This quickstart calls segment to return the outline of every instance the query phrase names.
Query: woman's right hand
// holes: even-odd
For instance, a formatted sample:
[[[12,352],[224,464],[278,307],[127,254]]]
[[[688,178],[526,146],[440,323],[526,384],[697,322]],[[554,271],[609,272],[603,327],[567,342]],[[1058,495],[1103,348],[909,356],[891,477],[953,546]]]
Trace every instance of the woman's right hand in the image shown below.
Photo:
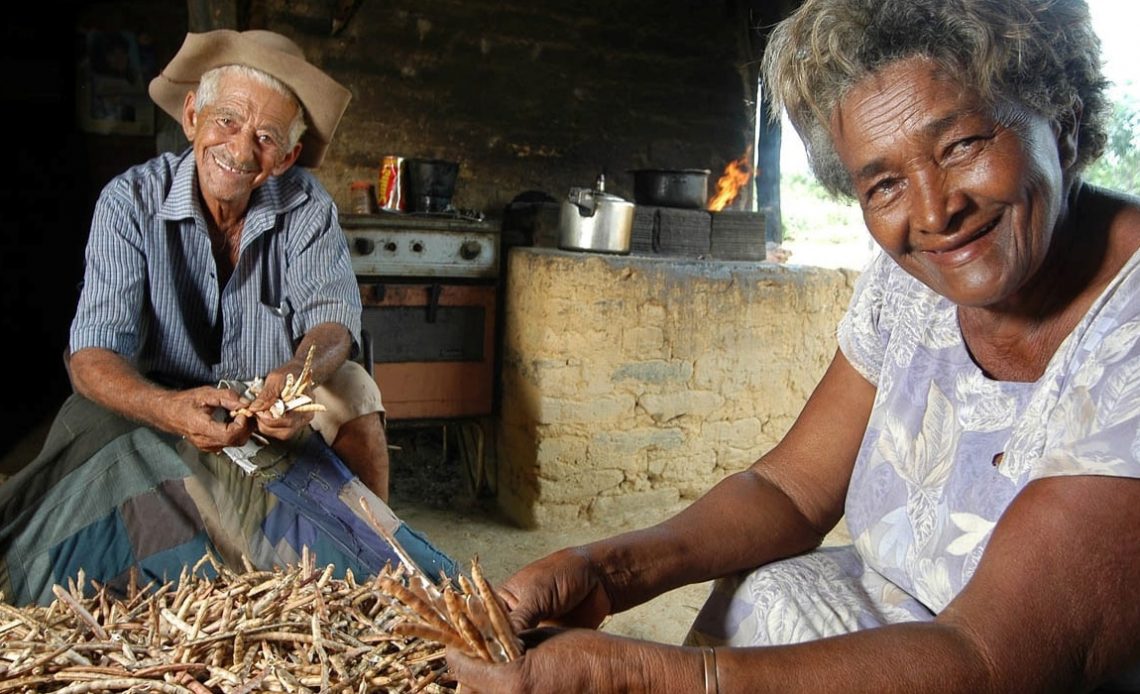
[[[550,626],[597,628],[611,611],[612,603],[602,578],[583,548],[567,548],[553,553],[522,568],[500,586],[499,591],[510,610],[510,620],[516,631],[521,631],[541,625]]]

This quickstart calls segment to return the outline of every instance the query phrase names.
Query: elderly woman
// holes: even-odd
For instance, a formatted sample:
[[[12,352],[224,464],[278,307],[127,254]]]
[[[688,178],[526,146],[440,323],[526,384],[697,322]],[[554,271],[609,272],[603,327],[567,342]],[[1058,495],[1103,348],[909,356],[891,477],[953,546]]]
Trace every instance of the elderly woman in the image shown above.
[[[501,587],[518,627],[533,627],[525,657],[506,665],[484,665],[452,650],[447,656],[458,681],[479,691],[934,692],[1084,691],[1099,687],[1140,688],[1140,602],[1135,592],[1140,550],[1140,201],[1083,183],[1079,171],[1103,150],[1105,109],[1098,43],[1082,0],[808,0],[772,33],[764,65],[766,84],[804,138],[816,176],[831,190],[858,199],[868,230],[883,251],[862,274],[839,330],[835,358],[784,440],[749,469],[724,479],[683,513],[654,527],[556,553],[523,568]],[[579,629],[684,584],[719,578],[684,647],[652,644]],[[854,546],[817,549],[844,514]]]

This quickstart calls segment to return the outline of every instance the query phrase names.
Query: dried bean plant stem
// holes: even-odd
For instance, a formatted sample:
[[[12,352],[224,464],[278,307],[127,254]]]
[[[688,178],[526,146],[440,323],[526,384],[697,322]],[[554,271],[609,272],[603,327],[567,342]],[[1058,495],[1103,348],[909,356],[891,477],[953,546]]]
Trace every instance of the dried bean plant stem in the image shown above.
[[[407,587],[407,570],[387,568],[358,586],[350,575],[338,580],[332,567],[315,568],[315,559],[305,551],[301,564],[270,571],[234,572],[210,556],[173,582],[139,587],[135,573],[120,597],[103,585],[87,584],[81,576],[66,587],[56,585],[52,604],[17,608],[0,602],[0,692],[87,692],[146,691],[200,694],[278,691],[379,692],[452,692],[444,676],[444,643],[400,633],[411,612],[395,596],[431,596],[422,586]]]
[[[470,576],[440,576],[437,582],[426,575],[374,516],[363,497],[360,501],[369,522],[393,547],[401,561],[360,582],[347,570],[339,580],[332,565],[317,569],[315,557],[305,548],[299,564],[256,572],[245,557],[241,572],[225,566],[209,553],[172,583],[137,585],[138,573],[132,570],[121,596],[106,586],[87,581],[82,572],[65,587],[54,586],[55,601],[48,605],[17,608],[0,602],[0,692],[83,692],[148,691],[198,694],[260,692],[455,692],[446,679],[445,649],[451,647],[488,662],[505,662],[522,656],[522,645],[507,619],[506,608],[484,575],[476,557],[472,560]]]

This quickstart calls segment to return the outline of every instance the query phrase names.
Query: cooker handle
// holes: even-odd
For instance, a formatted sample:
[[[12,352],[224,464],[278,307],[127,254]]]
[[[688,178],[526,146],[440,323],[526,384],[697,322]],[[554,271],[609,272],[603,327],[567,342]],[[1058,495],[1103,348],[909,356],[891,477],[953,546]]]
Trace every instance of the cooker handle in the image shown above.
[[[596,202],[593,190],[575,187],[570,189],[569,196],[569,202],[577,207],[580,215],[586,217],[592,217],[596,210]]]
[[[429,294],[427,308],[427,323],[436,323],[437,311],[442,288],[439,283],[433,283],[429,288]]]

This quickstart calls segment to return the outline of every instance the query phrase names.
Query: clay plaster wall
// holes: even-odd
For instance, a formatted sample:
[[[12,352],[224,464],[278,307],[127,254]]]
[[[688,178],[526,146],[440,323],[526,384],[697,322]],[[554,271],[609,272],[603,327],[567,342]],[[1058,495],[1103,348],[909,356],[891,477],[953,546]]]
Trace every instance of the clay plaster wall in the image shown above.
[[[786,433],[835,351],[835,327],[849,300],[856,272],[786,265],[585,254],[538,248],[514,248],[508,255],[503,344],[502,401],[498,435],[498,500],[503,511],[524,527],[576,522],[623,523],[633,515],[688,503],[725,475],[747,467]]]

